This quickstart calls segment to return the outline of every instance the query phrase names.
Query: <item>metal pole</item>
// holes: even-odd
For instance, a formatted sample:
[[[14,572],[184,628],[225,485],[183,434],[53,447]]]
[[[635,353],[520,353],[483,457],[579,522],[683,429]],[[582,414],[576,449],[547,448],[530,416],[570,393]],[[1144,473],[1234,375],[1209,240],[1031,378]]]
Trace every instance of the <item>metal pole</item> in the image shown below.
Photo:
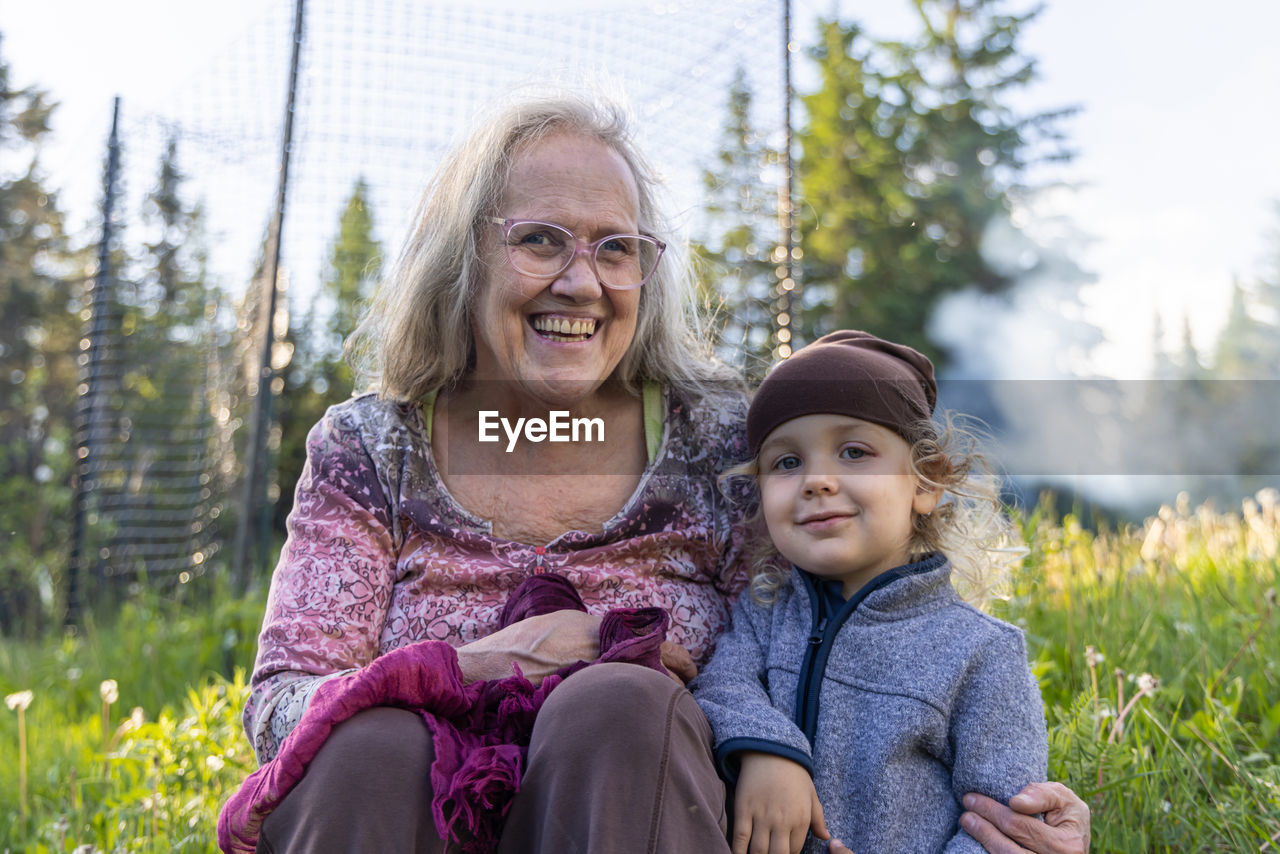
[[[108,317],[110,310],[109,290],[113,279],[111,268],[111,243],[113,236],[113,216],[119,166],[119,144],[118,127],[121,99],[117,95],[113,100],[112,118],[104,190],[102,230],[97,270],[94,281],[89,332],[84,347],[88,359],[81,394],[73,471],[73,539],[69,558],[66,625],[75,625],[80,618],[83,574],[85,569],[85,547],[89,483],[93,466],[99,463],[103,428],[101,424],[104,375],[103,362]]]
[[[261,293],[260,307],[263,311],[261,354],[250,421],[251,430],[242,489],[241,514],[237,527],[232,572],[237,590],[245,590],[252,575],[250,568],[251,539],[259,496],[266,474],[266,441],[269,428],[272,369],[271,358],[274,342],[274,321],[278,294],[277,283],[286,201],[300,51],[303,37],[304,0],[296,0],[291,57],[275,212],[269,228],[263,277],[260,283]]]
[[[779,187],[778,211],[780,234],[779,250],[782,256],[776,269],[779,280],[778,311],[775,315],[775,337],[778,343],[774,353],[779,360],[790,357],[793,347],[792,329],[794,294],[797,287],[794,264],[793,175],[792,151],[793,139],[791,109],[793,97],[791,74],[793,46],[791,42],[791,0],[783,0],[782,44],[783,54],[783,102],[784,142],[782,154],[783,179]]]

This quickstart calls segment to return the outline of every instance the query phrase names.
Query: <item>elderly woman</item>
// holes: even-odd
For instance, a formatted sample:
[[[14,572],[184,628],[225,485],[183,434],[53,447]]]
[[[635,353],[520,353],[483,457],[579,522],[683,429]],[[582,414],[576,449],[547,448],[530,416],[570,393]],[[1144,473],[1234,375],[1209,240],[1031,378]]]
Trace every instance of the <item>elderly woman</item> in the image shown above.
[[[538,714],[523,778],[503,833],[500,851],[727,851],[725,791],[711,761],[709,726],[683,685],[707,659],[745,577],[736,548],[744,510],[718,495],[714,476],[745,457],[741,381],[709,356],[696,322],[687,267],[657,212],[653,175],[633,146],[618,110],[571,96],[518,102],[493,116],[445,161],[424,199],[415,230],[356,337],[378,391],[333,408],[314,430],[263,626],[245,725],[260,760],[272,758],[322,684],[417,641],[445,641],[454,648],[465,681],[508,677],[514,663],[534,682],[573,662],[596,659],[600,614],[611,608],[659,605],[672,620],[661,658],[671,675],[625,664],[596,664],[558,685]],[[443,851],[430,814],[433,741],[421,718],[398,708],[373,708],[334,728],[300,782],[263,824],[259,851]],[[1088,810],[1073,794],[1046,785],[1028,792],[1015,810],[982,799],[971,830],[991,851],[1082,852],[1087,846]],[[564,575],[582,595],[589,612],[559,611],[496,628],[506,596],[525,579],[543,571]]]

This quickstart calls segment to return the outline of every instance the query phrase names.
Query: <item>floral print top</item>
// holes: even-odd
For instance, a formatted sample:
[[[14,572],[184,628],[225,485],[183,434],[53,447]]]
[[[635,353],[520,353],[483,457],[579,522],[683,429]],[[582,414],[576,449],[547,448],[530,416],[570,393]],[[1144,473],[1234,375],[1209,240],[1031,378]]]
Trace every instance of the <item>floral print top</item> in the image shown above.
[[[460,507],[446,489],[432,457],[427,420],[419,407],[365,395],[331,408],[308,436],[307,457],[288,524],[288,537],[273,577],[243,724],[260,762],[269,761],[298,721],[315,689],[327,678],[360,668],[386,652],[418,641],[439,639],[457,647],[493,632],[509,593],[531,574],[554,570],[572,581],[592,614],[618,607],[661,606],[672,616],[668,639],[686,647],[700,666],[709,659],[717,634],[728,624],[731,602],[746,585],[745,517],[752,509],[743,497],[726,498],[717,485],[717,473],[745,458],[745,400],[740,395],[690,402],[666,393],[661,440],[633,495],[601,531],[568,531],[545,545],[520,544],[493,536],[491,524]]]

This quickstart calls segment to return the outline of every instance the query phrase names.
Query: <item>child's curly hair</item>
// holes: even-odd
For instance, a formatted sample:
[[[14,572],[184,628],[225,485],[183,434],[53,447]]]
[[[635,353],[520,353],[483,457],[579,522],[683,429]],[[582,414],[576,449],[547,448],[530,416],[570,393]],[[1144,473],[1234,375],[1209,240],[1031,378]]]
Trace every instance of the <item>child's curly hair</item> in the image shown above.
[[[1002,598],[1011,572],[1028,552],[1019,532],[1007,514],[1000,497],[1001,480],[988,456],[980,449],[986,433],[976,420],[939,410],[934,421],[921,422],[912,433],[920,437],[911,445],[910,462],[912,470],[924,486],[943,490],[943,497],[931,514],[914,514],[909,549],[912,561],[936,551],[946,555],[952,566],[952,581],[959,595],[975,607],[984,608],[993,598]],[[752,534],[746,548],[750,561],[750,595],[760,603],[771,603],[790,571],[769,537],[760,508],[748,522]],[[732,494],[725,486],[730,479],[759,477],[758,458],[726,470],[720,477],[722,491]]]

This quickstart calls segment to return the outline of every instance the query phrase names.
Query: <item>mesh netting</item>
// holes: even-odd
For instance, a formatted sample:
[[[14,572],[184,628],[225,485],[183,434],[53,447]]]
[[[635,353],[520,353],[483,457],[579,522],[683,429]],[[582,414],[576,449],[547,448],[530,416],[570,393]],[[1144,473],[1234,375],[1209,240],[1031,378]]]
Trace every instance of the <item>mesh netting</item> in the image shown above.
[[[387,253],[395,251],[427,179],[480,108],[520,86],[547,82],[593,88],[624,98],[635,114],[640,146],[667,182],[672,213],[692,237],[700,237],[701,170],[710,166],[721,139],[729,80],[741,68],[755,94],[755,125],[775,141],[782,139],[781,17],[776,2],[672,2],[655,5],[603,4],[554,11],[449,2],[309,0],[306,10],[281,262],[282,304],[276,331],[287,326],[288,311],[303,312],[312,305],[345,202],[358,178],[365,180],[378,238]],[[89,375],[102,408],[88,430],[95,443],[86,482],[90,488],[88,556],[102,574],[198,574],[224,546],[236,496],[230,489],[238,472],[253,357],[252,280],[275,199],[294,10],[292,2],[272,0],[225,49],[187,79],[175,81],[168,107],[161,112],[131,114],[126,91],[120,131],[126,153],[123,208],[129,214],[143,207],[138,198],[154,183],[155,165],[170,140],[175,140],[188,198],[204,208],[207,278],[219,294],[179,347],[131,347],[117,317],[108,318],[107,333],[87,353]],[[190,381],[159,385],[162,400],[141,392],[132,381],[140,360],[163,361]]]

